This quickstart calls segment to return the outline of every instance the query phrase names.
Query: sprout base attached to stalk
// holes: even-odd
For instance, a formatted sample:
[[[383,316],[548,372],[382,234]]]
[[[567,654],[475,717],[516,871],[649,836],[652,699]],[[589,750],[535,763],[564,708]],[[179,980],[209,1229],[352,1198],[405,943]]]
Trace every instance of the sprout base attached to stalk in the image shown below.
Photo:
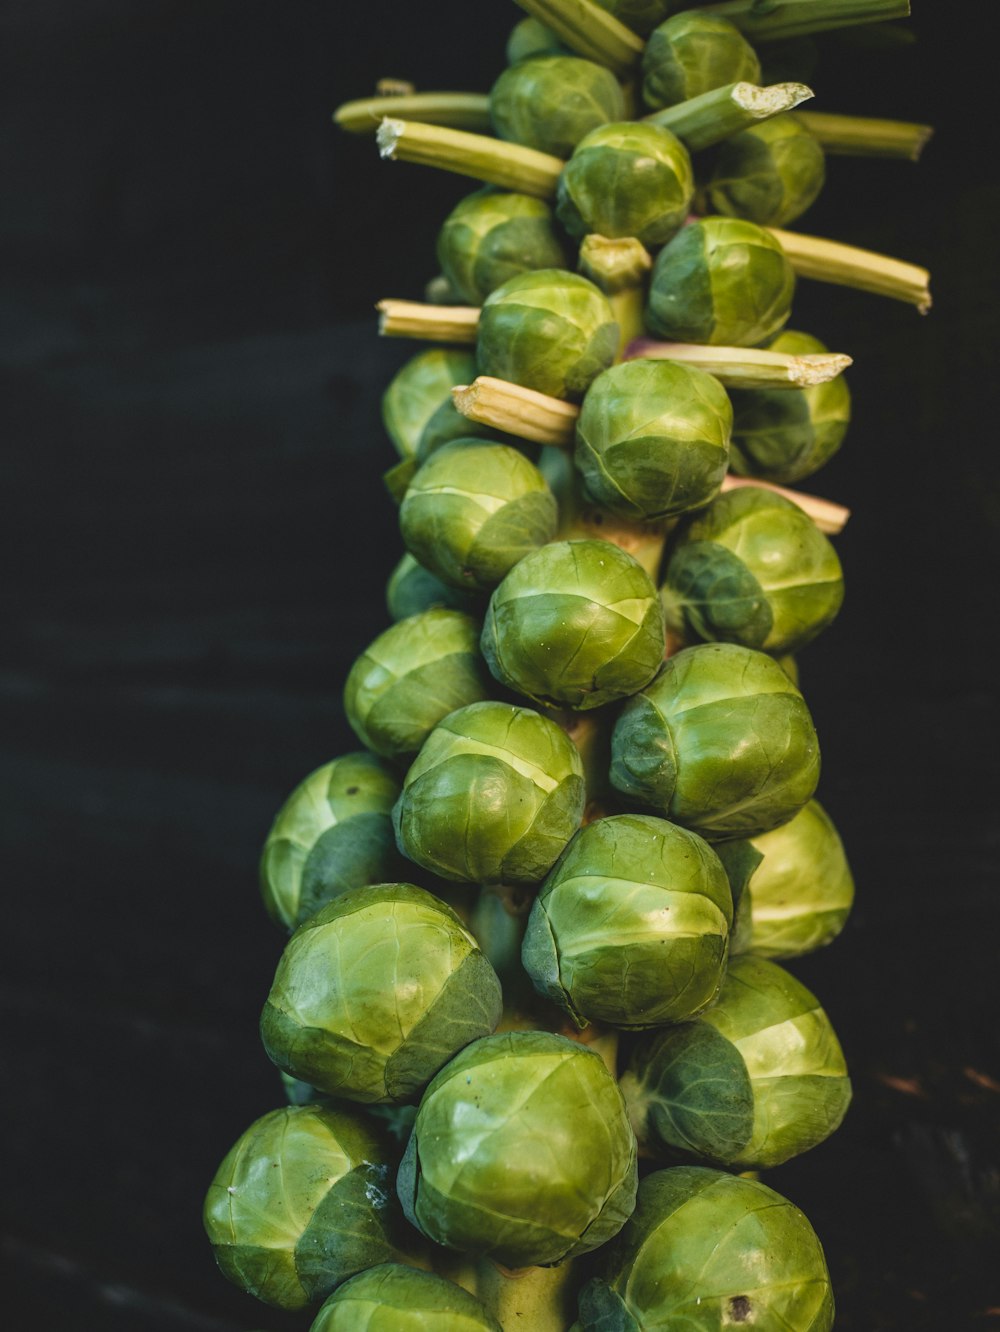
[[[614,239],[592,234],[584,237],[579,254],[579,271],[608,296],[620,333],[618,360],[624,359],[626,349],[643,331],[647,281],[653,265],[652,257],[640,241],[632,237]]]
[[[462,130],[386,117],[379,126],[376,137],[381,157],[433,166],[507,189],[545,199],[554,197],[558,179],[564,165],[561,159],[533,148]]]
[[[811,111],[796,112],[796,118],[817,140],[827,154],[858,157],[890,158],[917,161],[934,132],[932,127],[928,125],[885,119]]]
[[[788,112],[815,95],[806,84],[791,82],[779,83],[763,87],[747,82],[738,82],[715,89],[646,116],[644,120],[671,131],[692,153],[722,141],[757,123]]]
[[[922,315],[930,310],[932,302],[929,287],[930,275],[926,269],[877,253],[826,239],[773,228],[767,228],[779,242],[794,270],[799,276],[846,286],[914,304]]]
[[[341,105],[333,114],[333,120],[340,128],[353,133],[375,133],[381,121],[388,117],[485,133],[490,131],[489,94],[458,92],[412,92],[407,94],[383,95],[350,101]]]
[[[519,7],[543,23],[569,48],[584,57],[609,68],[619,75],[627,74],[641,57],[644,44],[641,38],[593,0],[515,0]]]

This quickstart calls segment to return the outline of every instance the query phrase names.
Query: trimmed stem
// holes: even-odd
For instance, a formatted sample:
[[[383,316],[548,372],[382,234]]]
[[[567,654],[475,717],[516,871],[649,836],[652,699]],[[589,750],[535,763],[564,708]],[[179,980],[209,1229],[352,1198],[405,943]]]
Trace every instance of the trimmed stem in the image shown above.
[[[384,77],[377,80],[375,92],[377,97],[382,98],[402,96],[411,96],[417,92],[416,85],[409,80],[388,77]]]
[[[457,411],[469,419],[533,442],[564,448],[572,447],[579,410],[575,405],[521,386],[488,376],[480,376],[470,386],[458,386],[452,389],[452,399]]]
[[[554,197],[559,176],[564,165],[561,159],[531,148],[459,129],[385,117],[377,129],[377,143],[382,157],[433,166],[507,189],[545,199]]]
[[[429,92],[405,94],[381,94],[375,97],[350,101],[337,108],[333,115],[334,122],[342,129],[357,134],[375,133],[381,120],[388,116],[414,122],[422,122],[486,133],[490,130],[489,99],[487,94],[453,92]]]
[[[644,44],[642,39],[606,10],[591,0],[515,0],[519,6],[554,32],[565,45],[581,56],[608,67],[621,77],[629,72],[640,59]]]
[[[756,123],[787,112],[814,96],[813,91],[805,84],[791,82],[774,84],[763,87],[745,82],[739,82],[713,90],[644,117],[645,121],[655,124],[675,134],[690,151],[698,151],[724,140]]]
[[[893,120],[809,111],[796,113],[796,119],[819,143],[825,152],[834,155],[899,159],[917,161],[934,131],[931,126]]]
[[[403,300],[387,299],[378,302],[376,308],[380,314],[379,333],[384,336],[409,337],[436,342],[471,344],[476,342],[480,311],[478,307],[458,306],[443,306]]]
[[[579,253],[579,270],[607,296],[619,328],[619,349],[615,361],[623,361],[628,346],[643,333],[647,278],[652,268],[652,257],[637,238],[608,238],[592,233],[584,238]]]
[[[929,288],[929,274],[926,269],[879,254],[825,239],[769,227],[770,232],[780,243],[795,272],[800,276],[847,286],[900,300],[915,305],[921,314],[927,313],[932,303]]]
[[[836,535],[842,531],[850,517],[850,509],[819,497],[780,486],[757,478],[736,476],[729,473],[723,480],[721,490],[725,492],[745,486],[751,486],[765,489],[780,495],[794,503],[804,511],[821,531],[829,535]]]
[[[507,1332],[564,1332],[576,1314],[576,1291],[580,1273],[576,1272],[572,1261],[566,1261],[554,1267],[533,1267],[514,1270],[502,1267],[487,1258],[477,1264],[476,1294]]]
[[[759,0],[723,0],[703,7],[703,12],[727,19],[752,41],[775,41],[843,27],[903,18],[910,15],[910,0],[773,0],[770,4],[762,5]]]
[[[722,347],[709,345],[662,342],[643,337],[633,341],[627,349],[625,359],[660,359],[678,361],[709,372],[728,388],[772,389],[812,387],[833,380],[852,363],[852,358],[844,354],[832,353],[793,355],[760,349]]]

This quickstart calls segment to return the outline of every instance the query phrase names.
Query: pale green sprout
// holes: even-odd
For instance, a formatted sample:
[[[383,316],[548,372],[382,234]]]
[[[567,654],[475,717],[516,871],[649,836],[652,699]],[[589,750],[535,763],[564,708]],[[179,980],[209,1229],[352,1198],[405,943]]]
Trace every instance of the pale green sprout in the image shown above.
[[[487,187],[463,198],[445,220],[437,241],[437,258],[446,277],[464,300],[479,306],[491,292],[511,278],[528,271],[566,267],[566,257],[561,243],[554,230],[552,210],[546,202],[529,195],[504,192]],[[456,383],[471,383],[470,378]]]
[[[554,55],[571,55],[572,53],[547,26],[535,18],[528,16],[516,23],[509,36],[506,48],[506,58],[510,66],[535,57]]]
[[[651,33],[643,53],[643,99],[652,111],[681,103],[716,88],[739,82],[760,84],[761,68],[757,54],[736,27],[726,19],[689,10],[668,18]]]
[[[386,585],[386,606],[391,619],[399,621],[424,611],[436,608],[463,610],[471,614],[481,613],[485,600],[473,590],[451,587],[425,568],[407,551],[392,571]]]
[[[626,118],[625,96],[615,76],[605,67],[573,55],[547,55],[524,60],[507,68],[493,86],[490,96],[490,112],[495,132],[500,139],[531,147],[559,158],[567,159],[584,135],[601,124]]]
[[[402,1103],[415,1099],[433,1075],[464,1045],[495,1029],[502,1007],[499,981],[474,939],[451,909],[429,893],[411,884],[394,882],[343,895],[310,919],[293,935],[282,956],[261,1019],[261,1035],[268,1055],[278,1067],[329,1095],[366,1103]]]
[[[708,197],[715,212],[747,219],[763,226],[784,227],[804,214],[820,194],[825,181],[825,156],[818,140],[789,113],[762,121],[727,140],[720,147],[707,188]]]
[[[501,1325],[473,1295],[443,1277],[400,1264],[380,1264],[352,1278],[337,1289],[324,1303],[311,1327],[310,1332],[386,1332],[502,1332]]]

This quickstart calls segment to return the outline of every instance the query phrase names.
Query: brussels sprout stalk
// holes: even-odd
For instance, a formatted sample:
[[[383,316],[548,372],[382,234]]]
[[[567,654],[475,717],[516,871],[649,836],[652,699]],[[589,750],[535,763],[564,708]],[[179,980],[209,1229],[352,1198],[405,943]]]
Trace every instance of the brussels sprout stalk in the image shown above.
[[[769,227],[770,234],[778,240],[795,272],[800,276],[850,287],[914,304],[922,315],[930,310],[932,302],[929,287],[930,275],[926,269],[880,254],[826,239]]]
[[[643,50],[643,40],[606,10],[591,0],[515,0],[520,8],[539,20],[573,51],[586,58],[606,66],[619,74],[625,74],[636,64]]]
[[[647,279],[652,267],[652,258],[641,242],[634,238],[611,239],[600,235],[587,235],[582,242],[579,257],[579,271],[602,290],[608,298],[620,329],[619,353],[615,360],[625,359],[625,350],[644,330],[644,309]]]
[[[475,344],[480,312],[476,307],[439,305],[393,299],[383,299],[375,305],[380,315],[379,331],[382,336],[409,337],[435,342]]]
[[[752,348],[733,348],[660,341],[639,337],[627,348],[625,359],[653,359],[678,361],[708,371],[729,388],[755,388],[760,389],[803,388],[829,382],[852,364],[852,358],[844,354],[818,353],[795,355]]]
[[[826,153],[834,155],[899,159],[917,161],[934,131],[929,125],[892,120],[812,111],[796,113],[796,118],[817,140]]]
[[[451,127],[487,134],[490,129],[489,104],[488,94],[464,92],[436,92],[418,93],[411,91],[354,100],[342,104],[333,114],[333,120],[341,129],[358,134],[375,133],[381,120],[387,117]]]
[[[376,137],[381,157],[433,166],[510,190],[546,199],[554,196],[559,175],[564,164],[560,159],[536,149],[463,130],[385,117],[378,128]]]
[[[532,1332],[564,1332],[575,1312],[579,1276],[572,1259],[553,1267],[534,1267],[510,1269],[490,1260],[481,1260],[476,1266],[475,1293],[495,1316],[504,1329],[530,1328]]]
[[[701,7],[700,12],[727,19],[754,42],[774,41],[866,23],[876,23],[910,16],[910,0],[776,0],[763,4],[758,0],[724,0]]]
[[[793,82],[779,83],[763,87],[747,82],[737,82],[707,92],[648,115],[643,119],[671,131],[691,151],[698,151],[720,142],[759,122],[790,111],[815,95],[807,85]]]

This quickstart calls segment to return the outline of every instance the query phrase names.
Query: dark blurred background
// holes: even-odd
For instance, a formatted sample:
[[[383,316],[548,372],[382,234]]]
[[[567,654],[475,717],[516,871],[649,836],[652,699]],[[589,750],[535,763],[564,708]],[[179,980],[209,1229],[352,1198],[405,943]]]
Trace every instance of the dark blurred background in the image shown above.
[[[337,135],[328,113],[388,74],[431,87],[487,88],[501,68],[504,37],[520,13],[508,0],[370,0],[357,7],[311,0],[6,0],[0,9],[2,47],[0,305],[8,572],[1,590],[6,645],[0,683],[6,898],[0,983],[6,1036],[3,1325],[12,1329],[227,1332],[308,1326],[260,1307],[223,1281],[200,1230],[200,1200],[219,1159],[247,1124],[282,1099],[255,1028],[281,943],[257,900],[256,857],[274,812],[306,772],[356,744],[341,714],[339,693],[351,660],[384,625],[383,584],[399,553],[394,513],[379,476],[394,456],[377,417],[380,389],[414,346],[378,341],[372,304],[380,295],[420,296],[440,220],[470,184],[415,167],[379,162],[373,142]],[[815,107],[933,121],[939,130],[920,165],[831,159],[827,191],[802,226],[930,266],[937,304],[929,317],[877,298],[803,282],[793,322],[852,355],[856,421],[843,452],[809,487],[855,510],[839,547],[850,590],[839,624],[802,657],[802,679],[825,749],[821,797],[842,831],[857,874],[858,906],[840,942],[792,969],[821,996],[841,1035],[855,1079],[856,1101],[842,1131],[827,1145],[767,1177],[806,1211],[827,1246],[844,1330],[1000,1328],[1000,1049],[997,1042],[996,559],[1000,498],[996,457],[999,174],[983,60],[985,6],[916,0],[916,45],[889,52],[826,40]]]

